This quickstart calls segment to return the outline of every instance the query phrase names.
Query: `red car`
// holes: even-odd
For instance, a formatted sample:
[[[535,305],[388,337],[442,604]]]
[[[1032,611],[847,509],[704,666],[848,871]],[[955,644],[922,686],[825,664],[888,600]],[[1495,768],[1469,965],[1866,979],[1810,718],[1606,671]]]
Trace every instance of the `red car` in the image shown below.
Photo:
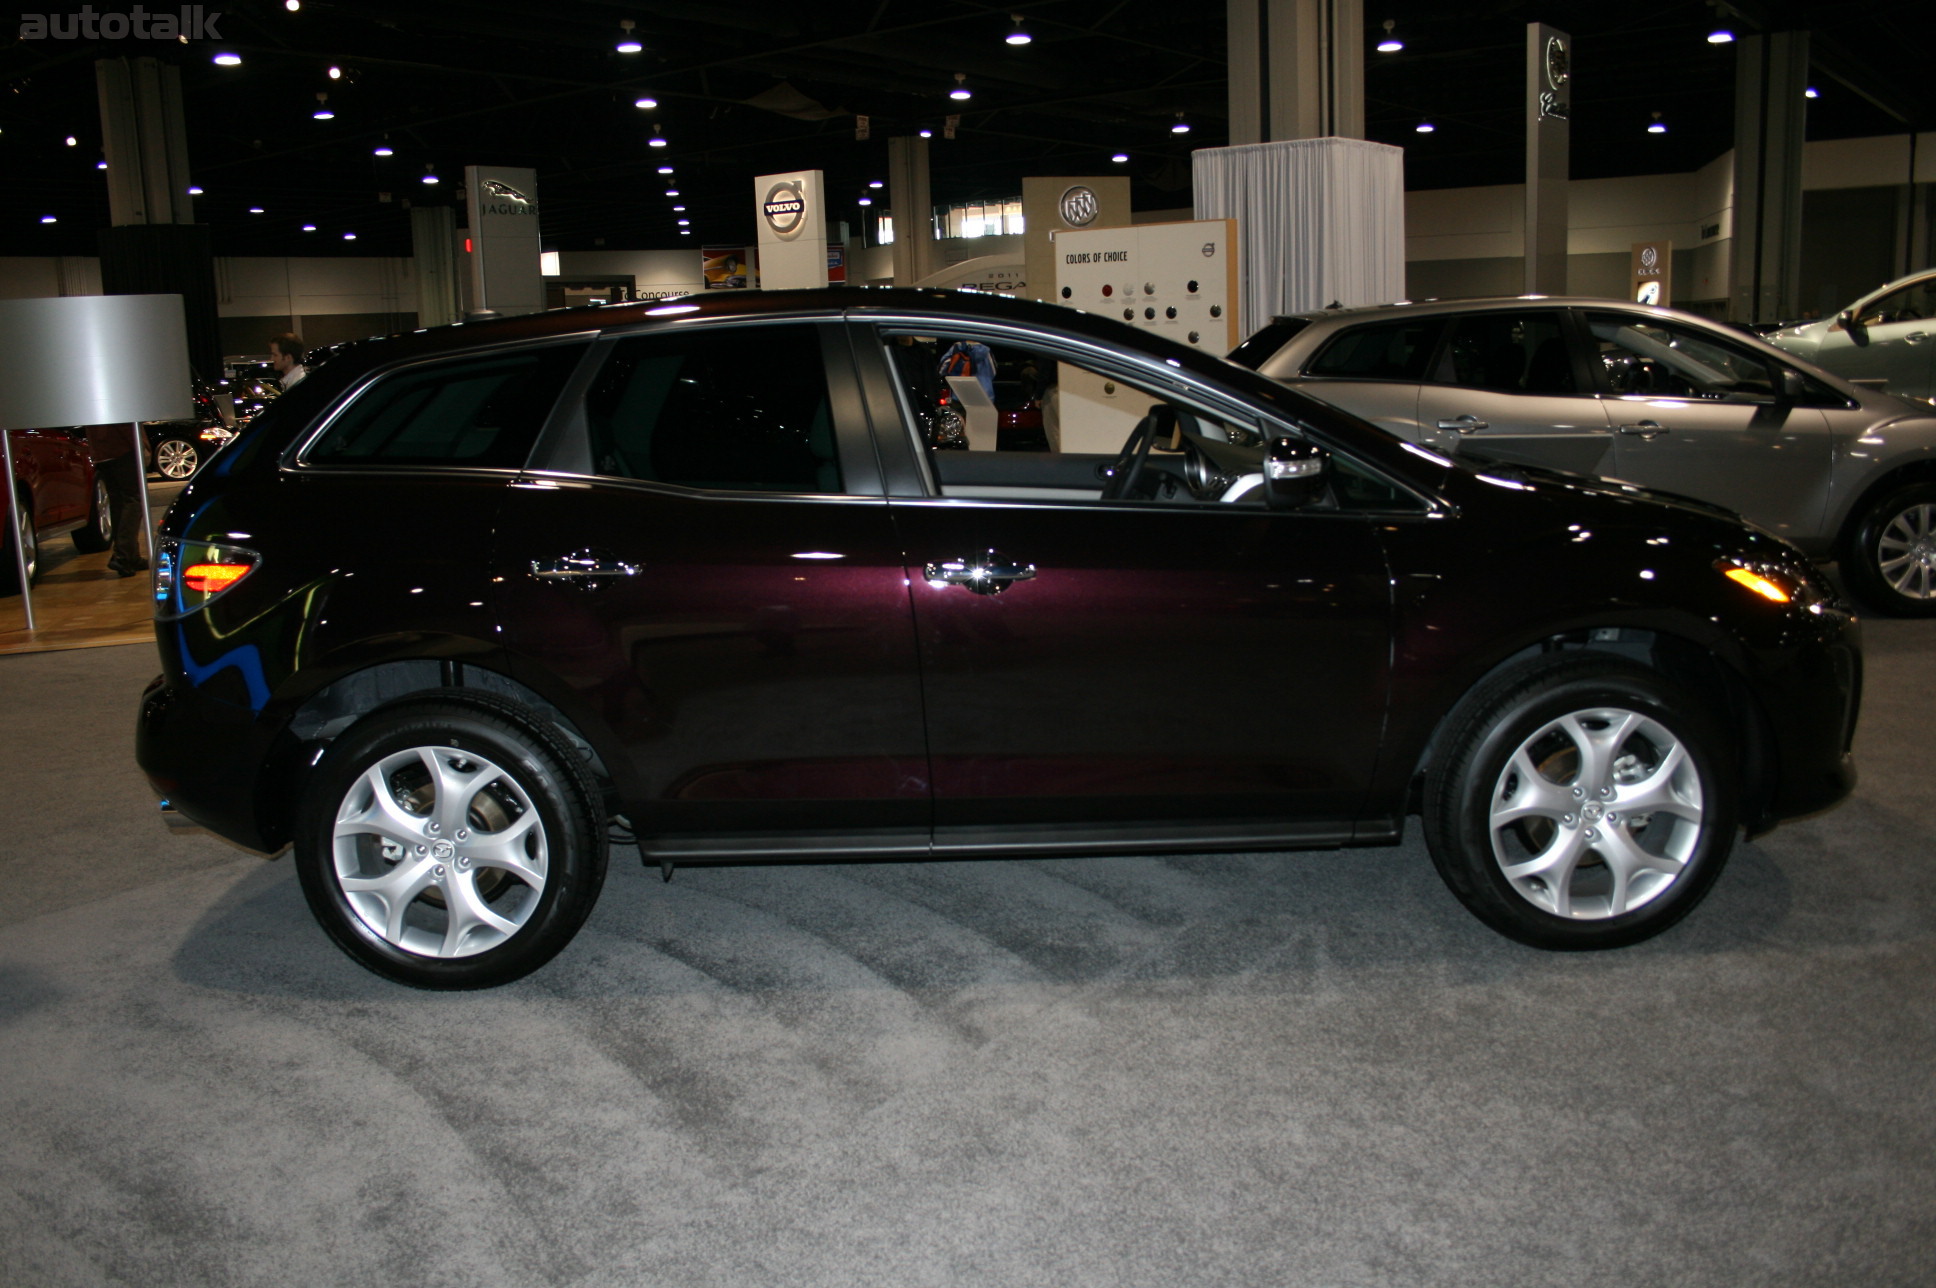
[[[104,484],[97,478],[84,433],[79,427],[7,430],[12,449],[14,486],[20,505],[18,536],[25,551],[30,583],[38,578],[41,542],[70,531],[76,548],[87,553],[108,549],[112,538],[112,518]],[[12,535],[13,523],[0,525],[0,594],[18,591],[19,575]]]

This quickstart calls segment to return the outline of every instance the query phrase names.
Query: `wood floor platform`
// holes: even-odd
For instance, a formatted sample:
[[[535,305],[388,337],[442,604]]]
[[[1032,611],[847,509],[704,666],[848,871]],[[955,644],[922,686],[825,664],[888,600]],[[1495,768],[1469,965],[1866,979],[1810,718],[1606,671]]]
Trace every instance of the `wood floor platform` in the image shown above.
[[[17,594],[0,598],[0,655],[150,642],[154,639],[151,577],[146,572],[122,578],[107,568],[108,552],[81,554],[67,536],[49,539],[41,549],[41,577],[32,590],[36,629],[28,631],[22,598]],[[183,484],[149,482],[150,509],[157,523]]]

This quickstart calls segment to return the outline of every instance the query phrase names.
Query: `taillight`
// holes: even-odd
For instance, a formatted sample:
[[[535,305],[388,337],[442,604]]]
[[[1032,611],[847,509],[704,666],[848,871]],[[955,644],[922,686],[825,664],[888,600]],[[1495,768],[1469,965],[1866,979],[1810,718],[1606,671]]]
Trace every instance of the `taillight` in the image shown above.
[[[244,580],[261,561],[256,552],[241,547],[219,543],[190,541],[165,541],[162,545],[156,566],[155,591],[158,616],[179,617],[202,608]]]

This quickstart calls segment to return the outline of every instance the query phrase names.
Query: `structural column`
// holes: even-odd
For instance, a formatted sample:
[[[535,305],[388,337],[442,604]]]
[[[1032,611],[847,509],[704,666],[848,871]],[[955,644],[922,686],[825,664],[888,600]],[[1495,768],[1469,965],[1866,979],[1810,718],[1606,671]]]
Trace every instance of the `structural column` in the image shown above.
[[[909,286],[923,280],[935,271],[934,237],[927,140],[916,137],[890,137],[888,188],[894,235],[892,249],[893,285]]]
[[[1365,33],[1362,0],[1227,0],[1230,144],[1234,145],[1323,137],[1364,138],[1364,57]]]
[[[1800,303],[1801,167],[1809,54],[1806,31],[1745,38],[1737,43],[1733,219],[1730,320],[1748,323],[1771,322],[1796,316]]]
[[[96,73],[110,197],[111,227],[100,233],[102,286],[105,295],[174,294],[182,296],[191,364],[206,379],[220,375],[221,349],[212,255],[207,228],[193,222],[185,127],[178,69],[151,58],[97,60]]]
[[[1525,272],[1522,286],[1526,294],[1565,294],[1568,288],[1571,60],[1571,37],[1540,22],[1527,27],[1526,96]]]

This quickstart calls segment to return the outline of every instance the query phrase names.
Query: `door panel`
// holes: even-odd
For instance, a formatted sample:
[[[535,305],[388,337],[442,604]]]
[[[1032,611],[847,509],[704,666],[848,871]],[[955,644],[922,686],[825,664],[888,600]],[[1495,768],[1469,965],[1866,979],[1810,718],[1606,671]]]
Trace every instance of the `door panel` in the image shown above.
[[[1005,830],[1053,840],[1057,829],[1187,820],[1301,822],[1347,836],[1380,744],[1389,667],[1390,606],[1384,561],[1370,520],[1341,515],[1309,517],[1223,507],[1000,505],[897,500],[892,508],[906,547],[922,661],[936,801],[937,847],[999,843]],[[1035,568],[1034,576],[993,595],[927,580],[927,566],[992,550]]]
[[[1421,389],[1417,417],[1431,444],[1441,450],[1592,475],[1609,471],[1612,449],[1606,417],[1570,350],[1572,329],[1564,312],[1550,309],[1519,312],[1480,312],[1456,317],[1430,382]]]

